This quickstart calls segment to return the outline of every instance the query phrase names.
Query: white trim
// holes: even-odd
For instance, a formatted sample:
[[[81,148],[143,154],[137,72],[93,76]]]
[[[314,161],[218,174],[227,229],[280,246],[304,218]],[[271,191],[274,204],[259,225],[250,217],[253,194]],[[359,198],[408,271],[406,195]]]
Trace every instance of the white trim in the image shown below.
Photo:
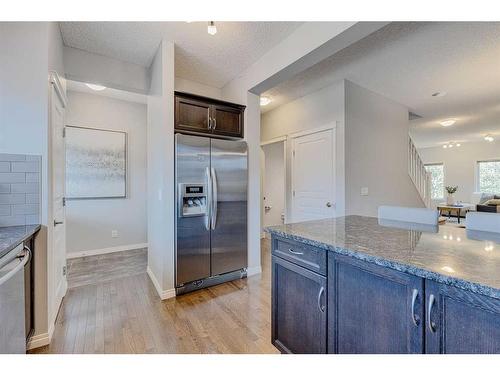
[[[254,266],[256,267],[251,267],[247,268],[247,277],[248,277],[260,274],[262,273],[262,269],[261,266]]]
[[[67,253],[66,259],[71,259],[83,257],[88,256],[98,255],[117,252],[133,250],[140,249],[148,247],[148,243],[142,243],[138,244],[135,244],[118,246],[92,250],[88,250],[76,252]]]
[[[32,336],[27,343],[26,347],[28,351],[29,350],[35,349],[44,346],[49,345],[51,341],[55,328],[55,326],[54,321],[50,326],[48,332]]]
[[[287,136],[285,135],[286,136],[282,136],[270,139],[271,140],[261,142],[260,145],[261,146],[269,145],[270,144],[274,143],[283,142],[287,140]]]
[[[149,266],[147,268],[147,273],[160,298],[162,300],[171,299],[169,298],[174,298],[176,295],[175,289],[162,290],[158,281]]]
[[[331,124],[323,126],[310,129],[308,129],[290,134],[289,137],[292,138],[303,137],[301,136],[309,135],[320,132],[328,130],[332,130],[336,129],[337,125],[337,121],[336,121],[332,124]]]
[[[60,80],[58,73],[55,71],[50,71],[49,76],[49,82],[53,85],[54,85],[56,92],[62,103],[64,108],[67,106],[67,99],[64,88],[63,87]]]

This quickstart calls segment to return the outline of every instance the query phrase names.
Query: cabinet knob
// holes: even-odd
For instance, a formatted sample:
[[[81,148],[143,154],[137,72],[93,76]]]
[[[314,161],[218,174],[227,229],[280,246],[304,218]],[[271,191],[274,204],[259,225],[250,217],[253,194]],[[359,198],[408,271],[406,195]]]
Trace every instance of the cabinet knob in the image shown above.
[[[332,203],[331,202],[327,202],[326,205],[328,208],[332,207]]]

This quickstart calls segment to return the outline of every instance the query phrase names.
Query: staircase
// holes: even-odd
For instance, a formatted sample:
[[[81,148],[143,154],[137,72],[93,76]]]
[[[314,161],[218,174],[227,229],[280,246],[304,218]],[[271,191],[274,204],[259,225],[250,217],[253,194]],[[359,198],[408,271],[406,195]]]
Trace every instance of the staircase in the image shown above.
[[[431,178],[429,173],[427,172],[418,152],[410,136],[408,138],[408,171],[409,175],[415,186],[422,200],[427,208],[431,208]]]

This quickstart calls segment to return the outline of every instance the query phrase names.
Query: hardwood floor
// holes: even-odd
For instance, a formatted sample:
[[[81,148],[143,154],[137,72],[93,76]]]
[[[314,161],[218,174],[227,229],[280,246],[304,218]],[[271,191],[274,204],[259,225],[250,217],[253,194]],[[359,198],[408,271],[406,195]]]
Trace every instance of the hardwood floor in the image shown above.
[[[60,310],[51,344],[34,350],[30,353],[279,353],[271,343],[270,240],[262,240],[262,274],[212,287],[164,301],[160,300],[146,272],[146,250],[132,251],[78,259],[68,262],[68,282],[70,286]]]

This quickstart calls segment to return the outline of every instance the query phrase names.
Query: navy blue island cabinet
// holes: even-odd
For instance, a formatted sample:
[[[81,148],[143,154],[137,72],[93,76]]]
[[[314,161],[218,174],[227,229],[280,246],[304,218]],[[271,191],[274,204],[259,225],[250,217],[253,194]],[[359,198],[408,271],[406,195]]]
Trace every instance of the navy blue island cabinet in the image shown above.
[[[385,353],[500,353],[500,300],[415,276],[386,267],[273,235],[272,242],[272,342],[282,353]]]

